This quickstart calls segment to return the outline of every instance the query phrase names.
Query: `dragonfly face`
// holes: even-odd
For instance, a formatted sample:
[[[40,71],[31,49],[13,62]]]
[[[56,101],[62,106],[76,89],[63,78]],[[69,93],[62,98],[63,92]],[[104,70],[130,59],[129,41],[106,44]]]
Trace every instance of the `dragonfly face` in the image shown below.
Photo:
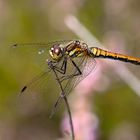
[[[64,53],[63,52],[63,48],[59,46],[61,45],[59,44],[54,44],[52,48],[51,46],[51,50],[50,48],[49,53],[53,60],[58,61],[62,58]]]

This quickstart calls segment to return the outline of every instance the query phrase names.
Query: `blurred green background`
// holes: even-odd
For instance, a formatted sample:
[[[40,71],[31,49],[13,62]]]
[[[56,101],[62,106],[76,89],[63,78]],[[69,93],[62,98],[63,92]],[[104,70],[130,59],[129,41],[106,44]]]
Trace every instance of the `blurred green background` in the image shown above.
[[[57,1],[53,0],[12,0],[14,1],[6,0],[0,0],[0,140],[21,140],[25,139],[30,140],[34,139],[35,140],[55,139],[61,136],[60,131],[60,120],[61,122],[64,107],[58,111],[52,119],[49,119],[49,114],[52,106],[58,93],[54,92],[49,95],[43,95],[43,97],[37,96],[38,100],[29,100],[27,95],[22,107],[22,101],[19,106],[16,99],[20,88],[37,73],[39,72],[38,68],[32,62],[30,58],[30,53],[22,55],[18,54],[17,57],[13,56],[13,50],[11,54],[10,46],[15,43],[36,43],[41,42],[45,43],[58,40],[79,38],[65,26],[63,21],[65,16],[68,14],[75,14],[81,22],[98,38],[104,42],[110,32],[115,31],[119,32],[120,38],[122,38],[126,45],[126,48],[120,48],[120,50],[126,50],[126,52],[134,56],[140,56],[140,10],[139,6],[140,4],[139,0],[131,1],[133,0],[122,0],[118,1],[112,0],[68,0],[61,0]],[[99,130],[98,135],[100,140],[124,140],[126,135],[130,134],[131,140],[136,140],[140,139],[140,102],[139,98],[130,87],[128,87],[111,69],[107,68],[104,73],[108,78],[110,82],[108,88],[101,93],[103,94],[96,94],[93,100],[96,114],[97,114],[99,121]],[[140,79],[139,66],[136,66],[128,64],[129,69]],[[51,92],[51,87],[48,88]]]

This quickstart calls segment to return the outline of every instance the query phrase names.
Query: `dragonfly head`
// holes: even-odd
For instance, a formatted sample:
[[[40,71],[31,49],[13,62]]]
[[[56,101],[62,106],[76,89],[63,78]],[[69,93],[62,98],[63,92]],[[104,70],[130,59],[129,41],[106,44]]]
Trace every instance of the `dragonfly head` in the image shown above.
[[[63,48],[59,46],[61,45],[59,44],[54,44],[49,51],[50,55],[51,56],[53,60],[58,61],[62,58],[63,54]]]

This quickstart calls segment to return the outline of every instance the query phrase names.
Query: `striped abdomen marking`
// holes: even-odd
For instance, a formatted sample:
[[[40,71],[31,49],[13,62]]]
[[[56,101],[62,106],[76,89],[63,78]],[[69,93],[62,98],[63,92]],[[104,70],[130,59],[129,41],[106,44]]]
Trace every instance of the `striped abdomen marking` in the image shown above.
[[[90,47],[92,48],[89,48],[90,55],[94,57],[94,58],[98,57],[103,58],[107,58],[111,59],[118,60],[125,62],[129,62],[137,65],[140,65],[140,58],[133,57],[117,53],[115,53],[103,50],[99,48],[94,47]]]

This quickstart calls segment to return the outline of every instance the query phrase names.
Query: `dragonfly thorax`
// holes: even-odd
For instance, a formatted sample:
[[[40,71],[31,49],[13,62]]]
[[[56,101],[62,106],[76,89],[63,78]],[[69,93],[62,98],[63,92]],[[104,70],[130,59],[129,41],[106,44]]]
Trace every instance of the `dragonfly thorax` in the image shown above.
[[[61,59],[63,56],[63,48],[59,46],[61,45],[59,44],[55,44],[54,46],[53,44],[53,48],[52,46],[50,50],[49,49],[50,56],[51,56],[53,60],[57,61]]]
[[[85,56],[87,53],[87,48],[88,48],[86,43],[85,43],[81,41],[76,40],[72,42],[66,47],[67,56],[68,55],[73,58],[78,57]]]

